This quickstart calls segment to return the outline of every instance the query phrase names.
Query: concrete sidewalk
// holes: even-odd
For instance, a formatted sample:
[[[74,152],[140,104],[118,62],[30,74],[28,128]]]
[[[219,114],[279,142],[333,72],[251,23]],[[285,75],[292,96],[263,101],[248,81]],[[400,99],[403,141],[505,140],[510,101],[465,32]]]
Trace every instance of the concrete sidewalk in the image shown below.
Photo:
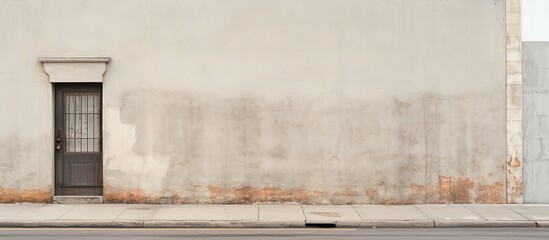
[[[366,205],[150,205],[114,204],[0,204],[0,227],[122,227],[145,228],[226,228],[248,228],[261,227],[268,228],[322,226],[353,227],[413,227],[422,228],[445,227],[549,227],[549,205],[408,205],[402,206]]]

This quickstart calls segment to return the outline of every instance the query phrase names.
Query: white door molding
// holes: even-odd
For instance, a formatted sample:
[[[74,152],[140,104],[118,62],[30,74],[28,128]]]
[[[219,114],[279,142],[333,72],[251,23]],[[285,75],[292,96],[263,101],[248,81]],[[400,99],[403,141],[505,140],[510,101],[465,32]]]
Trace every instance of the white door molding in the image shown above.
[[[51,83],[103,83],[103,76],[106,70],[107,63],[110,61],[110,57],[94,56],[75,56],[73,57],[69,56],[41,57],[37,59],[43,64],[44,71],[49,75],[49,79]]]

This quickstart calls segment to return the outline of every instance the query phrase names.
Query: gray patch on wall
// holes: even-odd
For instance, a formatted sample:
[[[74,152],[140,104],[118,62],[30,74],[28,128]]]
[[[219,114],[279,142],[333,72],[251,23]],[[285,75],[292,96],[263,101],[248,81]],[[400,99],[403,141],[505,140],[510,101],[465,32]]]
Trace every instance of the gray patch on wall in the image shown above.
[[[546,190],[549,185],[549,79],[549,42],[523,42],[523,110],[524,150],[524,166],[523,170],[524,186],[524,199],[526,203],[549,203],[549,191]]]

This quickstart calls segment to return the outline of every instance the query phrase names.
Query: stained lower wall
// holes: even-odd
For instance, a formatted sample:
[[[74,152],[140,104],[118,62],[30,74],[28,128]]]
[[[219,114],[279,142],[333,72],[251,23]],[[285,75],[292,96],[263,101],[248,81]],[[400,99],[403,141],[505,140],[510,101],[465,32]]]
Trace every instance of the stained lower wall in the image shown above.
[[[32,190],[51,191],[53,163],[51,85],[36,58],[50,55],[100,55],[112,57],[103,82],[104,166],[105,200],[109,202],[150,203],[250,203],[254,202],[351,203],[505,203],[506,115],[505,100],[505,2],[489,0],[436,1],[432,0],[320,1],[213,1],[18,1],[1,0],[0,13],[0,54],[1,110],[13,114],[3,116],[0,131],[0,187],[4,201],[24,201],[23,192]]]
[[[504,202],[503,162],[490,150],[497,149],[505,135],[501,125],[494,124],[493,119],[501,118],[503,109],[489,106],[503,99],[491,93],[478,92],[454,97],[428,94],[424,95],[367,100],[343,97],[333,99],[290,94],[283,99],[271,100],[255,95],[238,96],[233,98],[196,96],[190,93],[142,90],[124,94],[122,107],[106,108],[106,142],[119,143],[107,145],[106,153],[106,199],[115,202],[144,201],[238,203],[267,202],[346,203],[417,203],[477,202],[494,203]],[[152,195],[148,189],[160,190]]]

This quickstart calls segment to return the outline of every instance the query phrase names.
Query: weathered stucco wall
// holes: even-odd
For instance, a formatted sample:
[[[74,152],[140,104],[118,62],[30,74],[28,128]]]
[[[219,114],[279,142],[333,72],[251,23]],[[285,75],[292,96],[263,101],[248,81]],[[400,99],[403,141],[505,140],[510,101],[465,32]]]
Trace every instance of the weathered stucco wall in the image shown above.
[[[523,90],[524,98],[524,183],[524,198],[526,203],[549,203],[549,192],[546,190],[549,185],[549,178],[548,174],[549,170],[549,42],[523,42],[524,78],[524,86]]]
[[[51,87],[40,65],[36,60],[38,48],[42,41],[39,20],[34,16],[26,14],[26,5],[34,5],[30,2],[0,1],[0,202],[27,201],[48,201],[51,197],[53,166],[52,134],[53,130],[52,111],[53,104]]]
[[[0,56],[1,106],[2,114],[0,162],[0,186],[18,189],[46,189],[51,186],[53,156],[51,87],[35,58],[50,55],[104,55],[112,58],[104,79],[104,170],[105,200],[111,202],[241,203],[262,202],[346,203],[505,203],[506,109],[504,1],[484,0],[459,0],[447,1],[421,0],[331,1],[327,0],[267,1],[242,0],[234,1],[68,1],[1,1],[0,7]]]

